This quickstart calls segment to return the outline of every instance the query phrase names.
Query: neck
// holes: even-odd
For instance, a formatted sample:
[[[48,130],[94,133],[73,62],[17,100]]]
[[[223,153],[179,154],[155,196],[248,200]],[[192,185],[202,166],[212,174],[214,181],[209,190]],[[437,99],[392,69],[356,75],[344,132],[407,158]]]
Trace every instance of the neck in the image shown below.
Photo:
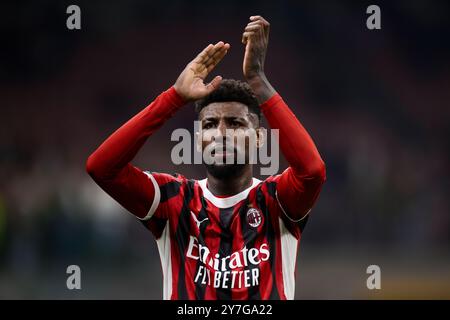
[[[251,165],[246,165],[243,170],[237,175],[224,178],[217,178],[213,176],[207,171],[207,186],[211,193],[216,196],[231,196],[239,193],[243,191],[252,185],[253,179],[253,171]]]

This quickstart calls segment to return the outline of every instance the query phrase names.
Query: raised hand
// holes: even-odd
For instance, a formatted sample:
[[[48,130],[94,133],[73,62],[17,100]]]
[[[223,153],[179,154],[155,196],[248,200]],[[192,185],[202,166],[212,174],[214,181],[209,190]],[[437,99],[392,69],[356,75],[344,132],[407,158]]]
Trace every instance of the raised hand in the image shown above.
[[[230,45],[221,41],[220,41],[214,45],[210,43],[195,59],[190,62],[182,72],[175,83],[174,87],[178,94],[187,102],[200,99],[206,96],[218,87],[222,79],[222,76],[216,76],[210,83],[206,84],[203,82],[208,75],[224,57],[229,49]]]
[[[264,74],[264,63],[268,45],[270,24],[262,16],[251,16],[250,21],[245,28],[242,37],[242,43],[246,45],[243,63],[243,70],[244,76],[248,81],[254,77]]]
[[[271,85],[267,79],[264,70],[265,59],[268,45],[270,24],[261,16],[251,16],[250,21],[245,28],[242,37],[242,42],[245,46],[245,51],[243,63],[243,73],[246,80],[249,84],[255,94],[258,101],[261,104],[266,101],[276,93],[275,89]]]

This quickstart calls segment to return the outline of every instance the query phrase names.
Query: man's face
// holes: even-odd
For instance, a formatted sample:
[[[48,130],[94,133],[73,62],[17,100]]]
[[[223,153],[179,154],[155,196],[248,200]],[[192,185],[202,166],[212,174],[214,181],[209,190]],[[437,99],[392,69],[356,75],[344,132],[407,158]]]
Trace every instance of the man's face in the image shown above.
[[[249,158],[250,152],[258,143],[261,138],[261,133],[259,127],[259,120],[257,115],[250,112],[247,106],[239,102],[216,102],[210,104],[202,109],[199,115],[200,124],[199,141],[202,152],[211,154],[214,160],[213,164],[207,166],[208,171],[214,176],[223,177],[235,174],[244,166],[244,161],[249,164]]]

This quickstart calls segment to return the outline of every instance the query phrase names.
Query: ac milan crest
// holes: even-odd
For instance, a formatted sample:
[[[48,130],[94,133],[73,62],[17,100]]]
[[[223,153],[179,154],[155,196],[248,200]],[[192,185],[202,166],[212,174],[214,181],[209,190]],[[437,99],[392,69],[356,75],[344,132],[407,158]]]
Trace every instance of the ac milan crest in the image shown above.
[[[252,208],[250,208],[247,212],[247,221],[251,227],[257,228],[262,223],[263,217],[261,213],[258,209]]]

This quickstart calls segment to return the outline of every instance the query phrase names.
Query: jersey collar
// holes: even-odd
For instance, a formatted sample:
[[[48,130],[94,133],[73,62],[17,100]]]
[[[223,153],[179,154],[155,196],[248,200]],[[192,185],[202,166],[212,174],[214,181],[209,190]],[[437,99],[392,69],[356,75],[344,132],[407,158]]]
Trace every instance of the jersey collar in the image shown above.
[[[212,194],[207,187],[207,178],[198,181],[199,185],[203,192],[204,197],[212,203],[219,208],[227,208],[231,207],[235,205],[242,200],[246,198],[251,190],[258,185],[262,181],[256,178],[253,178],[252,185],[246,189],[239,193],[229,197],[217,197]]]

